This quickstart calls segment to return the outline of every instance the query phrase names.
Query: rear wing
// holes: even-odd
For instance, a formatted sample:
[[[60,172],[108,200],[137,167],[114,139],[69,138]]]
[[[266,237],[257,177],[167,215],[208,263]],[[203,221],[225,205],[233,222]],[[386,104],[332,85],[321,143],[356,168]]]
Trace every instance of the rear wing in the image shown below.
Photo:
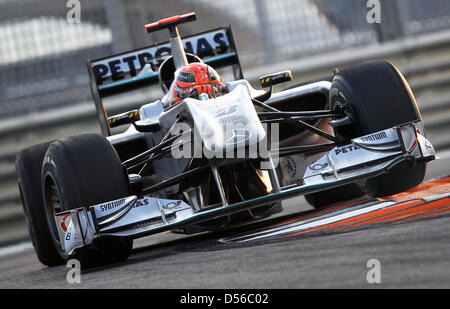
[[[107,120],[107,113],[102,99],[106,97],[157,84],[159,83],[158,73],[157,68],[155,71],[151,70],[151,66],[146,64],[159,64],[171,54],[170,42],[166,42],[95,60],[88,61],[87,65],[90,79],[90,84],[99,122],[103,133],[106,136],[111,135],[109,126]],[[243,74],[233,36],[231,26],[227,26],[182,38],[184,48],[187,53],[193,54],[199,57],[206,63],[216,69],[227,67],[232,67],[235,79],[243,79]]]

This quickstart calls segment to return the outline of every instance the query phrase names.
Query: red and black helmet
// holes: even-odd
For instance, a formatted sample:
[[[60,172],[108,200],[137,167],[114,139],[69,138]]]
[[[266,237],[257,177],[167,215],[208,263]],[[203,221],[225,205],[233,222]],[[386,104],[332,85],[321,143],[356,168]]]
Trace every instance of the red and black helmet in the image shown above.
[[[173,95],[176,103],[177,103],[188,97],[197,98],[202,94],[205,93],[211,98],[216,94],[222,92],[223,86],[221,78],[213,68],[203,63],[197,62],[186,65],[175,73],[175,77],[173,91]]]

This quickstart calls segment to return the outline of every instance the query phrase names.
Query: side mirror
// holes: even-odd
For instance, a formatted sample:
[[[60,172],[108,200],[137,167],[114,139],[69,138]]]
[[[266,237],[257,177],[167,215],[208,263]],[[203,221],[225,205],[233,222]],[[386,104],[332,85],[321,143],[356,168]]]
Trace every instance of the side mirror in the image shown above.
[[[140,120],[139,110],[133,110],[128,112],[127,112],[109,117],[108,118],[107,120],[110,127],[111,128],[112,128],[127,124],[130,124],[136,121]]]
[[[265,88],[273,86],[279,84],[291,81],[293,80],[292,74],[290,70],[271,74],[260,77],[260,81],[262,88]]]

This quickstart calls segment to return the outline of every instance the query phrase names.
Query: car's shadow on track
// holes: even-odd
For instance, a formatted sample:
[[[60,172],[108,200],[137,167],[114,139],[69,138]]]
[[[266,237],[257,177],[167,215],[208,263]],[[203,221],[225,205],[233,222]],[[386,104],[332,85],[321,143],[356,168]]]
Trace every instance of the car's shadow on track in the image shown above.
[[[185,253],[189,252],[216,251],[238,248],[257,246],[273,242],[285,241],[290,239],[266,239],[263,241],[253,241],[249,243],[229,243],[221,242],[220,239],[239,235],[244,233],[253,232],[267,228],[301,216],[310,214],[316,212],[316,210],[309,210],[273,218],[269,218],[235,226],[228,227],[220,231],[206,232],[197,235],[187,236],[174,240],[140,247],[134,249],[130,257],[126,261],[112,264],[89,268],[82,271],[83,274],[99,271],[140,263]]]

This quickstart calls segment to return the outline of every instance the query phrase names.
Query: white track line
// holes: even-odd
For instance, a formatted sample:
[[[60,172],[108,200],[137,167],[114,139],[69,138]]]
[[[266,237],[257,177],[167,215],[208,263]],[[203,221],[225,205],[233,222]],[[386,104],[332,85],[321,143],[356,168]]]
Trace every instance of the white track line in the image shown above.
[[[302,220],[295,223],[291,225],[287,226],[280,227],[261,232],[246,235],[245,234],[245,239],[239,240],[239,238],[244,238],[244,237],[238,237],[234,239],[232,238],[225,241],[244,242],[252,241],[264,238],[294,233],[309,229],[314,228],[333,223],[346,219],[358,216],[395,205],[398,203],[387,200],[386,202],[381,202],[374,205],[356,209],[351,209],[351,207],[346,211],[342,213],[331,212],[316,218],[312,222],[308,220]]]
[[[31,242],[23,242],[18,244],[17,244],[1,248],[0,249],[0,257],[2,257],[14,254],[19,253],[33,249],[33,246]]]

